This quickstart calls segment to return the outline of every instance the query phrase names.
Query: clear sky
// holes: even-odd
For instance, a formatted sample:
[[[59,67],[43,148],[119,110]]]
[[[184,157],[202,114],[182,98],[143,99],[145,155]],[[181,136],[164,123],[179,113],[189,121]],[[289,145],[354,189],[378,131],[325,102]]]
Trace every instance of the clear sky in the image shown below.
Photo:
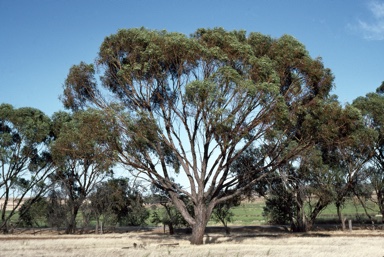
[[[295,37],[306,46],[312,57],[322,57],[325,66],[331,69],[336,78],[333,93],[338,95],[340,102],[346,103],[375,90],[384,80],[384,0],[236,0],[152,0],[132,1],[114,0],[0,0],[0,103],[9,103],[16,107],[28,106],[37,108],[49,115],[64,108],[58,98],[62,91],[62,86],[71,66],[82,61],[92,63],[104,38],[122,28],[145,27],[149,29],[155,29],[180,32],[189,35],[199,28],[223,27],[228,30],[243,29],[249,32],[260,32],[277,38],[287,33]]]

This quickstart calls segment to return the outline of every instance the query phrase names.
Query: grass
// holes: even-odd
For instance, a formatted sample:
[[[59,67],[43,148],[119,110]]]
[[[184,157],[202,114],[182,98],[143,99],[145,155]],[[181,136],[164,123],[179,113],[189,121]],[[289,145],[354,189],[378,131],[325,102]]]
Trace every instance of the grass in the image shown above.
[[[251,203],[245,202],[233,208],[232,211],[234,213],[233,222],[230,224],[239,225],[258,225],[263,224],[267,221],[265,221],[265,217],[262,215],[265,204],[263,201],[259,201],[261,202]]]
[[[11,220],[10,218],[11,223],[16,224],[19,218],[19,213],[17,212],[15,212],[11,218]],[[12,211],[6,211],[5,216],[8,217],[11,212]]]
[[[263,214],[263,209],[266,203],[262,200],[259,200],[255,202],[245,202],[238,206],[231,209],[234,214],[233,221],[230,225],[244,226],[251,225],[262,225],[267,223]],[[354,220],[356,222],[365,222],[368,220],[365,213],[363,208],[359,202],[355,202],[352,200],[348,200],[345,204],[342,212],[345,218]],[[332,204],[322,211],[318,217],[317,221],[322,223],[325,222],[338,222],[337,210],[334,204]],[[378,208],[373,202],[367,202],[368,212],[373,217],[380,212]],[[207,225],[221,225],[211,221]]]
[[[344,217],[344,218],[353,220],[356,222],[363,223],[368,221],[368,218],[365,213],[364,209],[360,203],[352,200],[347,200],[341,211]],[[324,210],[321,213],[318,217],[318,222],[330,222],[334,221],[338,222],[337,210],[335,205],[331,204]],[[378,206],[372,202],[366,202],[368,213],[374,218],[379,212]]]
[[[266,225],[267,221],[263,214],[263,209],[265,206],[265,201],[262,199],[258,199],[257,201],[251,202],[244,202],[237,206],[231,209],[234,215],[232,219],[233,221],[228,225],[233,226]],[[351,200],[347,200],[342,211],[344,218],[351,219],[355,222],[367,222],[368,218],[367,218],[363,208],[359,202]],[[339,223],[338,219],[336,206],[333,204],[331,204],[321,212],[317,219],[317,223]],[[372,202],[367,202],[368,211],[373,217],[380,212],[377,205]],[[160,207],[156,209],[149,209],[151,214],[146,223],[150,226],[154,226],[159,225],[151,223],[151,216],[153,212],[159,211]],[[221,226],[221,223],[216,223],[210,219],[208,226]],[[381,222],[381,217],[376,220]]]
[[[383,256],[382,237],[370,236],[359,237],[360,234],[348,233],[349,237],[341,236],[317,237],[278,237],[274,238],[266,237],[245,237],[240,235],[228,237],[217,235],[216,242],[199,246],[190,245],[187,236],[170,237],[170,236],[134,232],[122,234],[112,234],[100,236],[93,235],[73,236],[57,236],[37,235],[33,236],[17,235],[11,238],[0,235],[0,256],[11,256],[15,257],[28,256],[55,256],[59,257],[70,256],[90,256],[94,257],[109,256],[145,256],[149,257],[164,256],[185,256],[189,257],[206,256],[237,256],[241,257],[248,256],[295,256],[299,257],[310,256],[319,257],[338,256],[342,257],[373,256]],[[163,243],[177,242],[179,246],[173,247],[161,246]],[[133,248],[134,242],[138,245],[142,244],[144,248]]]
[[[261,225],[268,224],[263,214],[263,210],[265,203],[263,199],[258,199],[257,201],[251,202],[244,202],[231,209],[234,215],[229,226],[240,226]],[[351,219],[355,222],[362,222],[367,220],[364,210],[360,203],[350,200],[346,202],[342,212],[345,218]],[[317,223],[338,223],[337,211],[335,205],[331,204],[324,210],[320,214],[317,219]],[[374,217],[379,211],[377,206],[372,202],[368,202],[367,205],[369,209],[369,213]],[[151,223],[151,218],[153,213],[160,210],[161,206],[155,209],[148,208],[150,215],[146,222],[147,226],[155,226],[160,225]],[[79,213],[77,220],[78,226],[82,226],[83,220],[82,213]],[[207,226],[219,226],[223,225],[210,220]],[[11,220],[16,225],[18,218],[18,213],[16,213]],[[89,224],[95,227],[96,222],[92,219]],[[39,222],[41,227],[47,227],[43,222]],[[377,218],[378,223],[382,218]]]

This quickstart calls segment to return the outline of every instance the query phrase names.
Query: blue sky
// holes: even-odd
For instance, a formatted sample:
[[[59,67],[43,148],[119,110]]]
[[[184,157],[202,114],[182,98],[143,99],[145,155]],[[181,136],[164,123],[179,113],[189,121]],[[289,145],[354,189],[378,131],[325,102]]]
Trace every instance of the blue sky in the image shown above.
[[[291,34],[306,46],[312,57],[322,57],[325,66],[332,70],[336,78],[333,93],[338,95],[340,102],[346,103],[375,90],[384,80],[384,0],[352,0],[348,1],[336,0],[240,0],[236,1],[222,0],[200,0],[196,1],[156,0],[130,1],[112,0],[0,0],[0,103],[9,103],[17,107],[29,106],[40,109],[49,115],[64,108],[58,98],[62,91],[62,86],[70,67],[82,61],[93,62],[97,55],[98,49],[104,38],[122,28],[145,27],[149,29],[162,29],[190,34],[198,28],[222,27],[228,30],[243,29],[249,32],[260,32],[277,38],[285,34]]]

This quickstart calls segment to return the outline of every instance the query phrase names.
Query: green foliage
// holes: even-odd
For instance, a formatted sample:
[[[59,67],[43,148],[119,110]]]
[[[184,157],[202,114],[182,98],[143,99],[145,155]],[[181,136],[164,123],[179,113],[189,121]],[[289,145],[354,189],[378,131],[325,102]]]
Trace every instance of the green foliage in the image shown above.
[[[171,226],[174,228],[188,227],[188,224],[183,217],[179,211],[170,203],[166,204],[168,205],[162,205],[161,207],[154,209],[156,210],[152,213],[150,221],[154,224],[159,224],[159,223],[164,225]]]
[[[52,228],[56,228],[59,229],[66,225],[67,217],[67,210],[65,204],[65,202],[59,192],[53,190],[49,192],[47,203],[48,201],[46,217],[48,226]]]
[[[282,225],[291,224],[293,216],[296,211],[295,206],[294,200],[292,194],[285,189],[283,185],[279,184],[281,185],[277,185],[278,190],[274,190],[270,192],[266,198],[265,206],[263,210],[263,215],[266,219],[269,224],[277,224]]]
[[[95,70],[93,64],[87,64],[82,62],[77,66],[73,66],[70,71],[71,76],[66,79],[65,84],[70,84],[74,89],[70,91],[70,87],[67,87],[64,92],[66,97],[63,101],[64,107],[69,108],[67,107],[73,106],[71,107],[78,106],[73,110],[77,111],[83,108],[85,104],[86,100],[90,99],[96,91],[96,82],[94,78]]]
[[[46,188],[45,181],[50,173],[52,168],[52,159],[47,147],[51,139],[51,119],[39,110],[27,107],[15,109],[10,104],[0,104],[0,168],[1,172],[0,189],[1,193],[0,198],[5,202],[0,211],[1,216],[0,225],[0,229],[6,234],[8,230],[8,224],[13,215],[15,215],[17,208],[21,206],[23,200],[26,195],[37,197],[43,193]],[[11,194],[13,199],[13,208],[10,212],[6,212],[6,208],[7,204],[10,200]]]
[[[156,184],[152,184],[151,189],[152,194],[151,199],[149,203],[153,204],[155,210],[152,213],[151,218],[151,222],[155,224],[159,224],[160,223],[164,225],[169,227],[169,233],[174,235],[174,229],[182,227],[189,227],[189,225],[179,210],[175,206],[172,202],[169,194],[167,191],[163,190]],[[186,202],[187,210],[193,216],[193,207],[191,203]],[[188,201],[184,194],[178,197],[183,201]]]
[[[84,201],[91,192],[94,186],[112,173],[111,170],[116,160],[115,152],[110,145],[115,143],[115,138],[114,127],[109,124],[104,114],[99,111],[91,109],[87,109],[70,114],[62,112],[55,113],[53,117],[53,129],[55,140],[50,146],[54,162],[57,168],[55,172],[50,178],[59,188],[65,196],[68,217],[67,222],[67,233],[74,233],[76,229],[76,216]]]
[[[25,202],[23,204],[18,211],[19,212],[18,225],[24,227],[40,227],[46,225],[46,219],[48,208],[48,203],[44,198],[40,197],[36,198],[38,199],[29,199]]]
[[[53,131],[56,139],[51,145],[51,150],[55,161],[57,165],[62,165],[68,158],[73,161],[80,160],[87,160],[99,168],[97,170],[106,171],[112,166],[115,159],[114,152],[110,149],[109,145],[115,137],[114,132],[106,120],[104,115],[98,111],[89,109],[86,111],[80,111],[71,115],[64,112],[58,112],[53,115]]]
[[[234,207],[240,205],[241,198],[240,197],[236,197],[218,204],[215,207],[212,213],[212,217],[211,218],[214,222],[218,222],[222,223],[226,230],[226,234],[230,234],[229,228],[228,227],[228,223],[232,222],[233,221],[234,213],[230,210]]]
[[[120,224],[123,225],[136,226],[145,225],[147,220],[149,216],[149,212],[143,205],[143,200],[141,196],[137,193],[136,193],[130,197],[130,203],[127,213],[127,215],[123,217],[120,221]]]
[[[378,89],[377,87],[376,93],[370,93],[363,97],[359,97],[353,102],[353,106],[359,109],[364,118],[365,125],[375,131],[377,136],[373,138],[374,142],[372,144],[373,151],[371,151],[372,157],[371,165],[366,170],[367,181],[369,181],[375,193],[375,200],[379,206],[380,212],[384,217],[384,177],[383,173],[384,165],[384,120],[383,116],[384,104],[384,96],[383,92],[384,84],[383,82]]]
[[[289,162],[304,150],[313,145],[314,125],[306,130],[302,129],[306,121],[314,121],[312,108],[329,97],[329,93],[333,86],[333,76],[330,70],[324,67],[320,58],[312,59],[303,45],[291,36],[286,35],[276,39],[256,33],[248,34],[244,31],[227,31],[222,28],[200,29],[188,37],[179,33],[134,28],[120,30],[115,34],[106,37],[100,48],[97,64],[100,68],[101,88],[93,83],[97,80],[92,66],[81,63],[72,67],[65,82],[63,100],[67,108],[77,110],[85,106],[97,106],[107,115],[107,119],[118,132],[115,147],[121,160],[130,170],[148,178],[162,189],[167,191],[175,206],[198,235],[191,236],[202,243],[201,226],[205,226],[216,204],[223,198],[236,197],[258,182],[260,178],[251,174],[274,173],[280,165]],[[263,157],[256,169],[243,170],[243,177],[253,179],[240,185],[229,168],[252,144],[263,147]],[[171,179],[174,172],[184,172],[190,184],[190,192],[184,190]],[[194,217],[187,211],[187,202],[194,205]],[[237,188],[231,195],[222,196],[219,192]],[[188,197],[188,202],[180,199],[180,194]],[[105,89],[112,94],[112,98],[106,97]]]
[[[133,186],[129,184],[129,180],[120,178],[122,179],[111,179],[98,185],[95,190],[91,195],[89,199],[90,201],[90,206],[96,217],[111,224],[118,223],[121,225],[131,225],[133,226],[144,225],[146,220],[149,216],[149,211],[144,206],[144,201],[138,187]]]

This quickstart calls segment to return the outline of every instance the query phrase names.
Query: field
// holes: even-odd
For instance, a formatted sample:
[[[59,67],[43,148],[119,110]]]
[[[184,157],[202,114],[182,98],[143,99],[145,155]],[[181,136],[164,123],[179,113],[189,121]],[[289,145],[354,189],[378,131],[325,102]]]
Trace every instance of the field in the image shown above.
[[[240,226],[259,225],[263,225],[267,224],[266,217],[263,216],[263,209],[265,205],[265,202],[263,198],[259,198],[254,200],[251,202],[244,202],[237,206],[232,208],[231,210],[234,214],[232,223],[230,225]],[[353,223],[369,223],[368,219],[361,204],[358,201],[348,200],[342,210],[342,212],[345,218],[353,220]],[[326,223],[337,224],[339,223],[336,208],[334,204],[329,204],[320,214],[317,218],[316,223],[322,224]],[[379,212],[377,205],[370,201],[367,201],[366,204],[367,205],[369,214],[374,218]],[[215,223],[211,221],[208,225],[221,225]],[[376,220],[380,223],[382,217],[377,217]]]
[[[88,256],[92,257],[111,256],[133,256],[137,257],[174,256],[264,256],[316,256],[349,256],[375,256],[380,257],[384,256],[384,230],[382,226],[376,226],[376,230],[370,230],[370,225],[354,225],[354,230],[344,232],[340,231],[334,206],[330,206],[324,210],[319,218],[320,223],[332,221],[332,225],[318,225],[315,231],[308,233],[291,233],[282,226],[267,226],[263,212],[264,201],[243,202],[232,210],[234,214],[234,221],[230,224],[231,230],[231,236],[226,236],[221,225],[210,222],[204,240],[204,245],[198,246],[190,245],[188,240],[189,236],[185,230],[179,230],[176,236],[164,235],[162,227],[147,227],[138,232],[138,228],[118,228],[112,233],[101,235],[94,235],[91,227],[86,234],[65,235],[57,231],[45,228],[35,229],[16,229],[13,234],[5,235],[0,235],[0,257],[11,256],[15,257],[22,256]],[[344,215],[356,222],[358,218],[364,214],[362,208],[352,202],[348,202],[343,211]],[[378,213],[372,205],[372,214]],[[77,222],[81,223],[81,216]]]
[[[199,256],[291,256],[299,257],[310,256],[320,257],[325,256],[343,256],[347,257],[360,256],[380,257],[384,256],[384,230],[373,231],[363,230],[358,230],[350,232],[316,232],[304,234],[293,234],[271,230],[266,227],[261,231],[261,227],[242,227],[234,230],[231,236],[226,236],[222,233],[208,232],[205,237],[205,244],[200,246],[189,245],[188,235],[182,234],[175,236],[164,235],[159,230],[141,231],[134,231],[101,235],[60,235],[47,231],[33,235],[25,233],[5,236],[0,235],[0,257],[11,256],[15,257],[28,256],[82,256],[86,257],[117,256],[153,257],[158,256],[186,256],[190,257]]]

